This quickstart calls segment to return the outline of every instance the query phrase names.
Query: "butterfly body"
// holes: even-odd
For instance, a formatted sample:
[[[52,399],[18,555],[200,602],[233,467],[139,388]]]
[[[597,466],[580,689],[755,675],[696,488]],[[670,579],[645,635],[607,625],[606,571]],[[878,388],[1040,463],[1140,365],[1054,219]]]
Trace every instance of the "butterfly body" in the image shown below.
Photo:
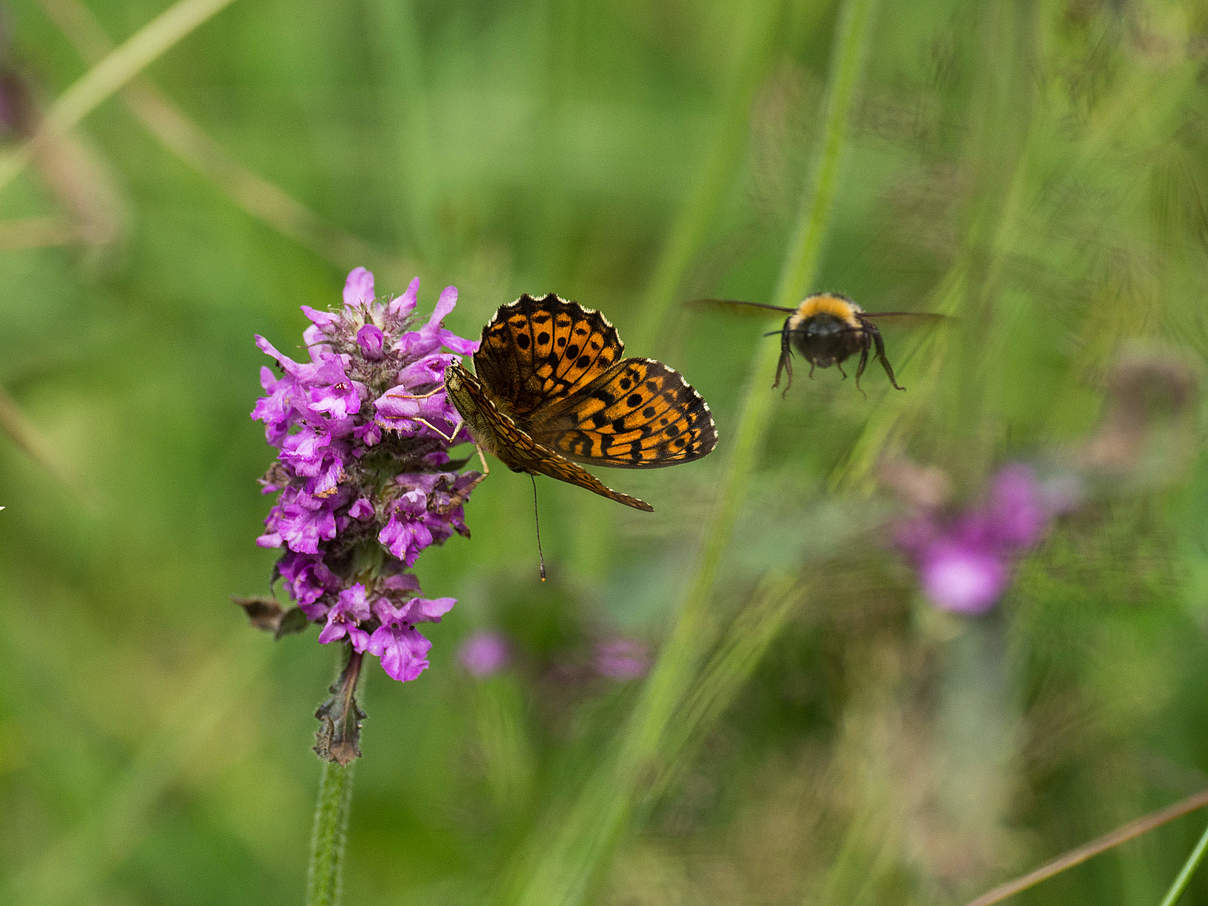
[[[578,463],[630,468],[662,467],[701,458],[713,449],[717,435],[707,404],[676,371],[652,359],[623,358],[623,347],[615,328],[600,313],[550,294],[538,299],[526,294],[499,309],[484,329],[479,349],[474,355],[475,375],[456,362],[445,371],[445,389],[478,444],[513,469],[558,478],[637,509],[653,510],[649,503],[606,487]]]

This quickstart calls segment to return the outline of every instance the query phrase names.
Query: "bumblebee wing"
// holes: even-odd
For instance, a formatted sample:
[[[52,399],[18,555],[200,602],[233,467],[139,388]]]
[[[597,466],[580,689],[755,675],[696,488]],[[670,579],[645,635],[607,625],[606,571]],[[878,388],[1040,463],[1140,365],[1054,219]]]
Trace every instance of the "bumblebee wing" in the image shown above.
[[[875,321],[885,319],[921,323],[934,323],[946,320],[953,320],[950,316],[936,313],[922,312],[861,312],[860,317]]]
[[[751,308],[769,310],[787,313],[792,313],[796,311],[796,307],[788,308],[765,303],[741,300],[713,298],[692,299],[684,304],[724,308]]]

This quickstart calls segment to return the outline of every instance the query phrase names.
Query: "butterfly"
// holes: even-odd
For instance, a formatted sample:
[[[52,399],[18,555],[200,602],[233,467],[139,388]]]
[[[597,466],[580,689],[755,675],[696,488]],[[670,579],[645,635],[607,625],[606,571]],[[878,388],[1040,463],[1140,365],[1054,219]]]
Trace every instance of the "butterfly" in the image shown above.
[[[807,297],[793,309],[764,303],[735,300],[712,299],[699,301],[734,306],[744,306],[774,310],[789,313],[781,329],[767,335],[781,335],[781,350],[773,388],[778,387],[783,373],[788,376],[783,395],[787,395],[792,379],[792,353],[794,349],[810,363],[810,378],[815,367],[836,366],[845,378],[841,362],[859,352],[860,357],[855,376],[857,388],[872,351],[872,360],[880,362],[894,389],[905,390],[897,382],[893,369],[886,357],[884,343],[875,321],[882,319],[938,320],[945,317],[939,314],[898,312],[868,313],[849,298],[835,293],[819,293]]]
[[[674,370],[651,358],[623,358],[623,345],[614,326],[600,313],[551,293],[539,299],[527,294],[499,308],[483,330],[479,349],[474,354],[475,375],[455,361],[445,370],[444,389],[480,448],[493,453],[512,470],[554,477],[639,510],[653,511],[651,504],[608,487],[577,463],[628,468],[656,468],[700,459],[713,450],[718,436],[707,402]]]

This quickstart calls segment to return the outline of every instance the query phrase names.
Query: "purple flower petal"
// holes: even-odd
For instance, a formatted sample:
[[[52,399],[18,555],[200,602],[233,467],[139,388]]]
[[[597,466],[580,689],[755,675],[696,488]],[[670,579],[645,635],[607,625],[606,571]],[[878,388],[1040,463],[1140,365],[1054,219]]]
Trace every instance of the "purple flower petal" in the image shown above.
[[[386,673],[393,678],[400,681],[410,681],[418,677],[430,664],[426,658],[432,643],[415,629],[393,625],[384,625],[375,630],[370,638],[367,648],[368,652],[378,656]]]
[[[318,310],[302,304],[301,309],[304,315],[311,321],[313,326],[318,329],[320,335],[324,334],[328,328],[338,324],[341,317],[340,313]]]
[[[417,304],[419,281],[418,277],[412,280],[404,294],[391,300],[387,306],[387,314],[391,319],[393,323],[403,323],[415,308]]]
[[[417,597],[412,599],[405,608],[403,614],[406,621],[411,623],[426,622],[440,622],[441,618],[451,610],[456,603],[456,599],[451,597],[444,597],[432,599]]]
[[[336,604],[329,609],[327,616],[327,623],[319,635],[319,643],[327,644],[347,637],[356,651],[365,651],[369,641],[369,634],[359,627],[359,623],[369,620],[371,613],[364,585],[359,582],[340,592]]]
[[[374,278],[372,272],[363,267],[357,267],[350,272],[346,280],[343,292],[343,299],[345,307],[354,308],[359,305],[373,301],[374,297]]]
[[[349,516],[359,521],[365,521],[373,517],[375,511],[372,503],[367,497],[361,497],[356,500],[349,509]]]
[[[368,360],[376,361],[382,358],[383,352],[384,335],[381,329],[373,325],[366,324],[357,331],[356,338],[358,344]]]

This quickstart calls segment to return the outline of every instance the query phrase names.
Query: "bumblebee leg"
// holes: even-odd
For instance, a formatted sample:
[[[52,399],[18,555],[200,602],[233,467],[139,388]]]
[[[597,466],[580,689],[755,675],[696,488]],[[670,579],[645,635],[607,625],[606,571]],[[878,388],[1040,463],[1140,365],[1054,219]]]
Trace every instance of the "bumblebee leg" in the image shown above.
[[[866,328],[871,333],[875,346],[875,358],[879,359],[893,387],[899,390],[905,390],[905,388],[899,385],[896,381],[893,369],[886,357],[883,341],[879,332],[873,325],[867,323]]]
[[[847,376],[840,362],[836,362],[835,365],[837,369],[841,375],[842,379],[845,380]]]
[[[787,376],[787,382],[781,398],[786,397],[792,381],[791,349],[789,332],[787,328],[781,332],[781,350],[774,382],[771,389],[778,387],[783,371]]]
[[[861,350],[861,353],[855,376],[855,383],[857,388],[865,399],[867,399],[867,395],[860,385],[860,379],[866,367],[868,359],[868,346],[864,345]]]

